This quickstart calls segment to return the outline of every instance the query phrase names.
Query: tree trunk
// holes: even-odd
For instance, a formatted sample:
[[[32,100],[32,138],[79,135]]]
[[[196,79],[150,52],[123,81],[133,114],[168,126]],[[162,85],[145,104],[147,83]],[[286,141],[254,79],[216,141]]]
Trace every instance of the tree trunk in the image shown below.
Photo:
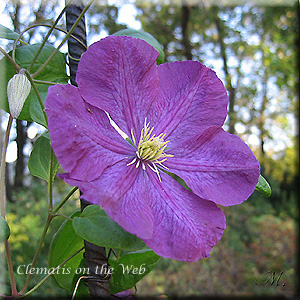
[[[15,31],[20,32],[20,24],[19,19],[21,6],[20,3],[17,2],[16,7],[15,5],[15,10],[14,12],[10,12],[10,15],[14,28]]]
[[[181,15],[182,35],[182,40],[183,52],[187,60],[192,60],[193,55],[192,57],[191,45],[189,37],[189,33],[188,28],[189,23],[190,11],[191,7],[190,7],[186,4],[184,4],[181,9]]]
[[[6,163],[5,178],[6,195],[6,199],[10,202],[15,202],[15,200],[12,195],[12,186],[10,178],[10,164],[8,163]]]
[[[25,167],[25,158],[24,153],[23,151],[27,140],[26,127],[23,122],[22,120],[16,120],[17,138],[16,136],[17,150],[17,158],[15,170],[15,175],[14,186],[15,188],[19,188],[23,187],[23,183]]]
[[[225,75],[226,79],[226,83],[229,95],[229,106],[228,110],[229,124],[229,133],[234,134],[235,134],[235,113],[234,109],[235,101],[235,89],[232,85],[232,78],[229,72],[227,62],[228,60],[226,52],[226,47],[224,41],[225,34],[222,22],[219,17],[218,14],[219,9],[215,9],[215,15],[216,17],[215,22],[218,33],[218,40],[220,48],[221,56],[221,57],[223,61],[223,68]]]
[[[267,95],[267,81],[266,70],[263,79],[263,84],[262,82],[263,90],[262,101],[261,106],[259,110],[260,115],[259,117],[258,124],[258,128],[260,132],[259,134],[260,146],[260,161],[262,162],[265,156],[265,152],[264,145],[266,133],[265,126],[266,117],[265,116],[265,112],[268,100]]]
[[[265,111],[267,107],[268,102],[267,93],[267,89],[268,75],[267,66],[265,66],[265,53],[263,49],[262,54],[262,60],[261,71],[263,72],[262,81],[262,100],[261,105],[259,111],[258,128],[260,132],[259,134],[260,146],[260,162],[262,163],[265,157],[265,152],[264,145],[266,133],[265,126],[266,119],[265,115]],[[261,35],[261,43],[264,44],[265,42],[265,33],[264,31]]]
[[[108,260],[106,256],[106,251],[105,247],[100,247],[90,243],[84,240],[85,248],[85,255],[87,266],[89,269],[89,275],[88,284],[90,295],[93,299],[95,297],[99,298],[106,299],[110,297],[109,286],[109,279],[106,278],[106,274],[96,274],[96,268],[101,269],[101,265],[108,266]],[[75,79],[78,66],[78,61],[71,58],[80,59],[81,55],[85,50],[85,48],[73,38],[68,39],[68,47],[70,56],[69,59],[70,75],[71,83],[76,86],[77,86]],[[66,15],[67,30],[69,30],[75,22],[77,18],[83,10],[83,6],[79,5],[71,5],[67,8]],[[85,21],[83,17],[73,32],[73,35],[82,41],[86,46],[86,38]],[[81,199],[81,210],[83,210],[89,203],[83,199]]]

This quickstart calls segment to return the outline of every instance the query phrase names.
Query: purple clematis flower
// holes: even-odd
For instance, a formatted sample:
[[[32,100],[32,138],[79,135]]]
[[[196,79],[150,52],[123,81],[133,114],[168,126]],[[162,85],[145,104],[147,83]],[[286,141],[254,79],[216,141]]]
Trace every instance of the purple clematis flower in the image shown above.
[[[222,128],[227,112],[228,98],[225,88],[214,72],[197,61],[172,62],[156,66],[158,52],[143,40],[121,36],[110,36],[91,45],[80,60],[76,80],[79,88],[69,85],[57,85],[50,87],[46,102],[47,113],[49,120],[49,130],[53,148],[58,160],[66,172],[63,179],[71,185],[77,185],[83,193],[83,198],[94,204],[100,204],[109,216],[127,231],[139,237],[159,255],[178,260],[194,261],[207,256],[222,235],[225,228],[225,216],[217,204],[225,206],[240,204],[250,196],[256,186],[260,172],[258,162],[248,146],[238,137],[225,132]],[[190,189],[186,189],[166,173],[166,170],[182,178]],[[106,111],[122,131],[123,137],[112,127]],[[132,145],[124,139],[124,134],[131,139]]]

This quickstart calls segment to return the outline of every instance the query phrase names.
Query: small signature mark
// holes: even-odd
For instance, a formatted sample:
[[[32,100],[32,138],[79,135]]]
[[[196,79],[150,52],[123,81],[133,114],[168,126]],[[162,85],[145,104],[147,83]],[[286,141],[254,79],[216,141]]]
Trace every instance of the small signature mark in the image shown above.
[[[281,272],[276,274],[276,272],[274,271],[268,271],[263,274],[264,276],[264,277],[261,282],[256,281],[255,284],[257,285],[261,285],[261,286],[269,284],[269,285],[274,286],[285,286],[285,283],[280,283],[280,279],[281,279],[284,272],[282,270]]]

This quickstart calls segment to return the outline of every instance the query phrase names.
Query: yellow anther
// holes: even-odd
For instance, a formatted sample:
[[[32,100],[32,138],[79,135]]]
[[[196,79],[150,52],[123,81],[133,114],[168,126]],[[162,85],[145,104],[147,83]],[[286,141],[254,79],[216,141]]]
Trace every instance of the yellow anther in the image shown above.
[[[126,165],[129,166],[136,163],[136,169],[141,165],[143,170],[145,171],[147,166],[156,173],[161,182],[161,179],[159,172],[158,165],[160,168],[169,169],[162,164],[167,160],[168,157],[174,157],[170,154],[167,154],[164,152],[166,148],[169,141],[164,141],[165,133],[162,133],[157,136],[154,134],[152,134],[154,127],[150,128],[150,124],[145,118],[144,126],[141,131],[140,138],[137,145],[132,129],[131,131],[132,141],[136,149],[136,155],[131,162]]]

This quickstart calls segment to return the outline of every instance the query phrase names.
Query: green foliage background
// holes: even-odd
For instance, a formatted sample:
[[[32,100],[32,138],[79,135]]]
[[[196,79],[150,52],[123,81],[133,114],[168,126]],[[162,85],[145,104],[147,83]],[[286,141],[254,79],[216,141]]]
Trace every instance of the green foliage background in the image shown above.
[[[211,253],[210,257],[193,263],[182,262],[161,258],[155,269],[142,279],[137,285],[138,296],[157,296],[162,294],[170,296],[237,295],[276,295],[293,296],[297,283],[296,272],[296,222],[288,212],[282,209],[280,215],[276,214],[275,209],[266,198],[262,198],[258,192],[254,192],[250,199],[243,204],[238,206],[223,208],[227,221],[227,227],[221,240]],[[46,199],[46,185],[36,178],[32,183],[32,190],[27,189],[17,194],[18,204],[9,205],[10,214],[6,215],[11,228],[11,245],[15,271],[19,265],[26,265],[30,263],[46,218],[47,201],[40,199]],[[37,268],[48,266],[48,252],[52,236],[65,219],[58,216],[53,222],[50,232],[47,236],[43,250],[37,264]],[[41,288],[37,290],[35,296],[68,296],[66,291],[57,286],[53,279],[49,279]],[[70,200],[69,204],[62,208],[62,214],[70,215],[79,208],[78,193]],[[261,284],[269,277],[264,274],[268,271],[275,271],[277,277],[282,271],[283,273],[278,285],[268,283],[265,285]],[[55,193],[57,198],[63,192],[68,192],[61,181]],[[27,276],[16,274],[17,286],[22,286]],[[37,275],[33,277],[31,287],[42,279],[44,275]],[[4,293],[9,284],[8,282],[1,282],[0,293]],[[295,211],[297,203],[291,203],[286,207],[291,211]]]

